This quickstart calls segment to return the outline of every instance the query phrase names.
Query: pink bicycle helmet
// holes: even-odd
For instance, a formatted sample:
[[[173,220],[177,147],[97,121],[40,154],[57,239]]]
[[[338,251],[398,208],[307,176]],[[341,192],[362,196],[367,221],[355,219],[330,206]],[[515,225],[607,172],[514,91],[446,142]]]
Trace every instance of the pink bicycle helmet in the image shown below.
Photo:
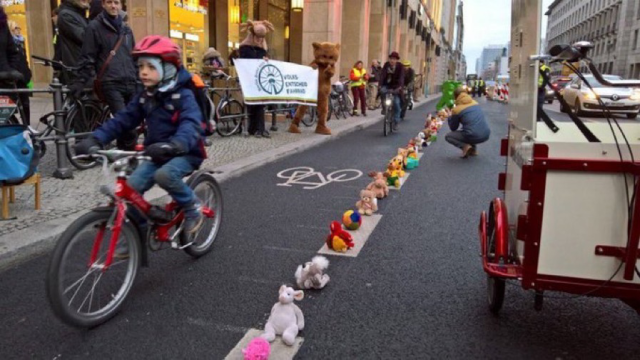
[[[153,56],[161,58],[163,62],[171,63],[177,67],[181,67],[181,51],[179,46],[175,44],[172,40],[166,37],[157,35],[152,35],[144,38],[136,44],[132,52],[132,57],[137,58],[143,56]]]

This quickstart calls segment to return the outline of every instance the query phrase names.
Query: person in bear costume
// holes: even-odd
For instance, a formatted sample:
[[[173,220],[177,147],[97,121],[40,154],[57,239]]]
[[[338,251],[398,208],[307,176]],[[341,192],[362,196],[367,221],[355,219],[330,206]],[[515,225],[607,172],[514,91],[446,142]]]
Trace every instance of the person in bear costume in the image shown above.
[[[331,79],[335,73],[335,65],[339,56],[340,44],[325,42],[319,43],[313,42],[314,56],[314,61],[309,65],[315,69],[318,69],[318,88],[317,107],[318,121],[315,132],[319,134],[331,135],[331,131],[326,125],[327,121],[329,97],[331,90]],[[307,110],[307,106],[301,105],[297,110],[289,129],[290,133],[300,133],[299,126],[301,120]]]
[[[239,58],[246,59],[269,59],[266,37],[269,32],[274,30],[274,26],[270,22],[266,21],[247,21],[247,23],[241,25],[242,29],[247,32],[247,36],[240,45],[238,50],[239,54]],[[249,134],[258,137],[270,138],[270,134],[265,128],[265,105],[248,105],[247,110],[249,119],[248,130]]]

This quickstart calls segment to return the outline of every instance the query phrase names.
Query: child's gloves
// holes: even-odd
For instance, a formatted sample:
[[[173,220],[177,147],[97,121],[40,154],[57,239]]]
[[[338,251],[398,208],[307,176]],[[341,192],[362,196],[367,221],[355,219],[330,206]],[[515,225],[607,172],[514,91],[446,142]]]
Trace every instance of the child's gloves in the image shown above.
[[[74,148],[76,155],[86,155],[95,154],[99,150],[103,149],[102,145],[94,136],[90,136],[84,139],[77,144],[76,144]]]
[[[153,162],[159,164],[163,164],[169,161],[179,154],[180,152],[178,148],[174,143],[169,143],[161,142],[159,143],[155,143],[149,146],[145,150],[145,154],[151,158]]]

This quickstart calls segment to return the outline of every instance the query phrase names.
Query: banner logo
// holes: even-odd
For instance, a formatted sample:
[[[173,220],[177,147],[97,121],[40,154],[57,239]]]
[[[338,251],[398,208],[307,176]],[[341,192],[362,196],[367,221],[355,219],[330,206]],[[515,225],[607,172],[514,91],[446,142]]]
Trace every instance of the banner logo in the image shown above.
[[[284,79],[280,70],[276,67],[270,64],[266,64],[260,68],[258,78],[258,85],[261,90],[271,95],[277,95],[281,93],[284,88]]]

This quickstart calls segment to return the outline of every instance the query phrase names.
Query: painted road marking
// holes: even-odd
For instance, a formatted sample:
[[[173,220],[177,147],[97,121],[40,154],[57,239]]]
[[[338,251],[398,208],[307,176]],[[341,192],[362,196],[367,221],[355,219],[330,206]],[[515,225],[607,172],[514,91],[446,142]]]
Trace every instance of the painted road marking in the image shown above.
[[[271,360],[292,360],[300,348],[304,340],[302,337],[297,337],[293,346],[285,345],[279,335],[271,345],[271,352],[269,358]],[[248,345],[250,341],[259,336],[263,333],[263,330],[253,329],[249,329],[244,336],[224,359],[227,360],[245,360],[241,350]]]
[[[332,250],[327,247],[326,242],[318,252],[320,254],[343,256],[352,257],[356,257],[364,246],[370,236],[382,217],[380,214],[374,214],[370,216],[363,216],[362,226],[356,231],[347,230],[352,236],[354,243],[354,247],[346,252],[337,252]]]
[[[362,172],[355,169],[347,169],[337,170],[328,174],[326,177],[320,172],[316,171],[310,167],[296,167],[280,171],[277,175],[278,178],[287,179],[284,183],[277,184],[277,186],[285,186],[290,187],[294,185],[304,185],[302,189],[313,190],[333,182],[344,182],[354,180],[362,176]]]
[[[397,188],[394,186],[389,186],[389,189],[392,190],[400,190],[404,185],[406,182],[408,178],[411,174],[410,172],[405,172],[405,176],[402,178],[400,178],[400,186],[401,187]]]

